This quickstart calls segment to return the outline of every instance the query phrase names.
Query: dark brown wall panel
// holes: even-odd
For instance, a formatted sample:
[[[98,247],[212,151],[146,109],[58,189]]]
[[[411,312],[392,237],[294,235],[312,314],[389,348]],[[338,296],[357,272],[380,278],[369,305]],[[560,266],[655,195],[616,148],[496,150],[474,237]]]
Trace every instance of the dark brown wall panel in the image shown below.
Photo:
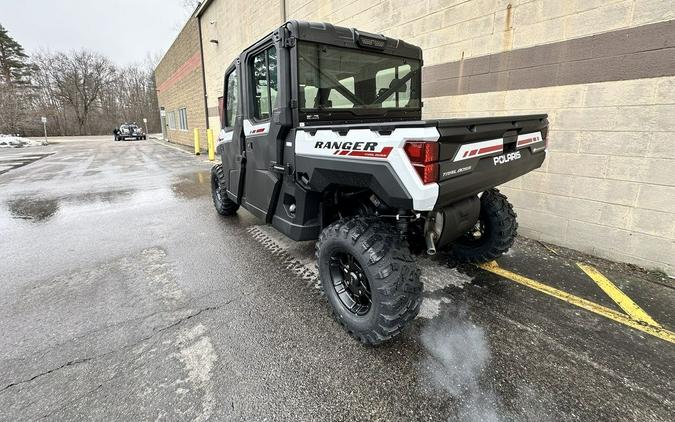
[[[423,97],[435,97],[497,91],[600,82],[671,76],[675,75],[675,21],[670,21],[653,24],[555,43],[542,45],[426,67],[423,71]]]

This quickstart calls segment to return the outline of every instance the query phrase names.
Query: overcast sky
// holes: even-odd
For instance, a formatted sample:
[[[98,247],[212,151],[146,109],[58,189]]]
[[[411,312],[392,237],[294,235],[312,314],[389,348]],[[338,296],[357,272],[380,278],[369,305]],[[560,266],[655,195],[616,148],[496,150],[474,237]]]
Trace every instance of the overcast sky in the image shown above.
[[[121,65],[144,61],[148,53],[154,54],[167,51],[190,13],[183,5],[185,0],[0,0],[0,23],[8,30],[10,35],[22,45],[28,53],[42,49],[49,49],[53,51],[65,51],[84,48],[102,53]]]

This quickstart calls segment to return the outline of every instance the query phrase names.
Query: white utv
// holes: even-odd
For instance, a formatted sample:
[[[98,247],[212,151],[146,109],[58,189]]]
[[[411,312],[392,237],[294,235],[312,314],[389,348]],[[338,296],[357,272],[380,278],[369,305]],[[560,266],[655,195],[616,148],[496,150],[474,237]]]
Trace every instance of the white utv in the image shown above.
[[[217,211],[224,216],[234,215],[241,206],[294,240],[315,240],[321,285],[337,319],[352,336],[372,346],[396,336],[418,313],[421,302],[422,285],[411,247],[419,246],[431,255],[439,248],[451,251],[458,260],[477,263],[494,259],[509,250],[517,231],[516,215],[508,201],[494,187],[540,167],[546,156],[547,115],[535,115],[482,118],[421,120],[422,49],[399,40],[323,23],[289,21],[241,53],[226,70],[224,77],[224,107],[217,151],[223,162],[212,169],[213,200]]]

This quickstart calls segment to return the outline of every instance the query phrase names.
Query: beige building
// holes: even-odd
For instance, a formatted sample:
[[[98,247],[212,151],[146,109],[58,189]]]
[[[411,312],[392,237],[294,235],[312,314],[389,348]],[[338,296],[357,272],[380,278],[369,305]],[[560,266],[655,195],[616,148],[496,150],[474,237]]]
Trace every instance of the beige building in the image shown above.
[[[198,20],[192,16],[187,22],[168,51],[158,65],[155,71],[155,76],[159,107],[164,112],[161,121],[164,135],[169,141],[190,146],[194,145],[193,129],[198,128],[200,135],[200,141],[202,148],[206,148],[206,132],[207,124],[205,108],[204,83]]]
[[[209,126],[219,130],[218,98],[222,96],[224,70],[240,51],[288,19],[323,21],[403,39],[424,48],[425,69],[423,75],[424,115],[431,117],[487,116],[546,112],[550,115],[549,156],[542,168],[501,188],[516,205],[522,235],[597,255],[675,274],[675,20],[675,0],[418,0],[205,0],[196,11],[201,26]]]

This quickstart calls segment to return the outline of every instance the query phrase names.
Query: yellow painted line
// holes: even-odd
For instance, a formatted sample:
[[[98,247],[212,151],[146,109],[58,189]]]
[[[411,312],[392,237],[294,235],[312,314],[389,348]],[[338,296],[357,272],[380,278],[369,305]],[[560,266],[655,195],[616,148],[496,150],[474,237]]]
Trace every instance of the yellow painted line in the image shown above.
[[[630,327],[661,339],[675,344],[675,333],[660,327],[652,326],[633,319],[624,314],[582,298],[552,287],[534,280],[501,268],[493,261],[485,264],[479,265],[480,268],[525,286],[541,292],[597,314]]]
[[[614,284],[595,268],[587,264],[581,263],[575,264],[590,277],[599,287],[631,317],[636,320],[652,325],[656,327],[662,327],[654,320],[639,306],[629,297],[624,293]]]

